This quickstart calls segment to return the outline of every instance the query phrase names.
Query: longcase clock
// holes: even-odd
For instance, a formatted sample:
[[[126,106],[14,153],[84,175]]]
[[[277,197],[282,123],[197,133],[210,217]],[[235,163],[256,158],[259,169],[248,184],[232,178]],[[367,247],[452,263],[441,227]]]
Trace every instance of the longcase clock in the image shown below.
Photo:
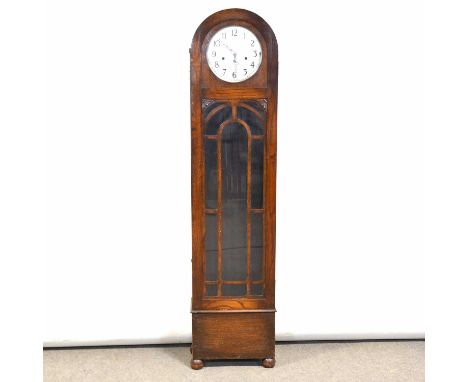
[[[220,359],[260,359],[264,367],[273,367],[275,363],[275,217],[276,183],[276,131],[278,56],[276,39],[270,26],[259,16],[249,11],[240,9],[227,9],[209,16],[198,28],[194,35],[190,51],[191,65],[191,126],[192,160],[192,330],[193,339],[191,368],[201,369],[206,361]]]

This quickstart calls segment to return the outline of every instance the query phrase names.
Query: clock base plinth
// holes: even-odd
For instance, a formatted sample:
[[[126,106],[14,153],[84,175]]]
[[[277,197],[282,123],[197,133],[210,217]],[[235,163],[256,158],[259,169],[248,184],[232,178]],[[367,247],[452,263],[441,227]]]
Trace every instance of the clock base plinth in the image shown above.
[[[264,367],[273,367],[275,352],[275,312],[245,312],[231,313],[227,312],[211,313],[198,313],[192,313],[192,327],[193,341],[191,349],[194,360],[231,360],[254,359],[261,360]]]

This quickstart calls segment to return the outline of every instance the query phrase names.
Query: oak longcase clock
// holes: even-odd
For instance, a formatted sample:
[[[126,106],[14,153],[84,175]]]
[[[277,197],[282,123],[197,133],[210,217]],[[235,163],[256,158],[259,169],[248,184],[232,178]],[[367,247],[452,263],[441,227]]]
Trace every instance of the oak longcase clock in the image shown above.
[[[207,360],[224,359],[260,359],[264,367],[273,367],[275,362],[275,206],[276,195],[276,126],[278,59],[276,39],[272,30],[262,18],[252,12],[240,9],[227,9],[209,16],[199,27],[195,33],[190,51],[191,65],[191,131],[192,153],[192,270],[193,274],[192,317],[192,368],[201,369]]]

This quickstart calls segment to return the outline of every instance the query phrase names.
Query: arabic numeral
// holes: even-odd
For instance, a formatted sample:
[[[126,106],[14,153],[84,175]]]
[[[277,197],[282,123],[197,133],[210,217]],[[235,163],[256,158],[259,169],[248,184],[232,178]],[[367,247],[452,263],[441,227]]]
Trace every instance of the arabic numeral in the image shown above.
[[[237,29],[233,29],[232,32],[232,36],[236,37],[237,35]]]
[[[248,72],[247,69],[243,69],[244,71],[244,76],[246,76]]]
[[[215,68],[218,68],[219,66],[218,61],[215,61]]]
[[[251,46],[253,47],[255,43],[255,41],[253,40],[251,40]]]
[[[237,77],[236,72],[233,72],[232,75],[233,78],[236,78]]]
[[[223,32],[222,34],[222,38],[225,39],[227,38],[227,36],[226,32]]]
[[[250,65],[253,69],[255,66],[255,64],[252,60],[252,63]]]
[[[220,47],[221,42],[218,38],[218,40],[214,41],[214,46],[216,47]]]
[[[223,74],[222,75],[224,76],[226,72],[226,69],[225,68],[221,69],[223,70]]]
[[[255,50],[253,51],[255,55],[253,56],[256,57],[257,57],[258,53],[257,55],[257,50]]]
[[[212,56],[215,57],[216,57],[216,51],[212,51]]]

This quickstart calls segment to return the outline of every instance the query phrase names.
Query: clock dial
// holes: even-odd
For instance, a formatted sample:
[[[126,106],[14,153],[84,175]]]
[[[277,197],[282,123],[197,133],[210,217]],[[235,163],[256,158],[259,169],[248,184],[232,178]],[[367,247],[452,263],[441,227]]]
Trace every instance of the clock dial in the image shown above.
[[[206,57],[210,68],[215,75],[222,80],[233,83],[237,83],[246,80],[255,74],[261,65],[262,59],[262,52],[261,45],[254,33],[246,28],[239,26],[229,26],[219,30],[211,39],[208,45],[206,53]]]

